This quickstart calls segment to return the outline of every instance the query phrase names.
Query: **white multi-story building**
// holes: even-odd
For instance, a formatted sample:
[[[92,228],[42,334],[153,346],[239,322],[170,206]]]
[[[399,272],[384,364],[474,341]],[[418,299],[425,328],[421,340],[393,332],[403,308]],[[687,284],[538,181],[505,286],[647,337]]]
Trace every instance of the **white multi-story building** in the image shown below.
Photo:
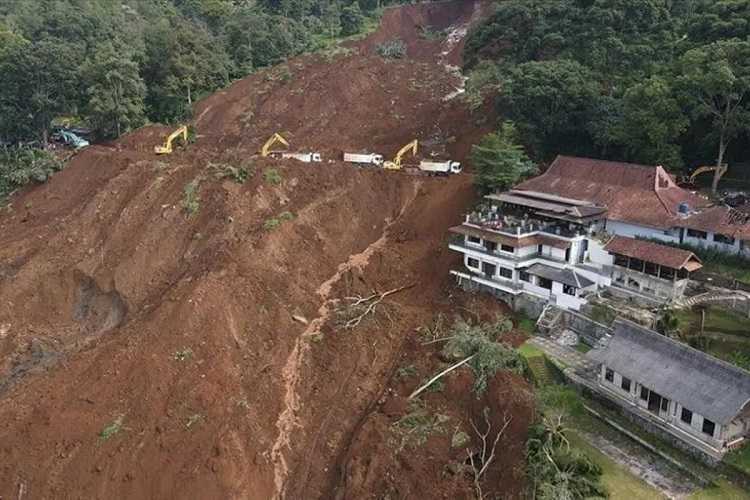
[[[463,285],[487,289],[516,306],[518,298],[552,303],[566,309],[579,310],[589,295],[603,287],[610,287],[651,300],[668,301],[681,297],[691,273],[701,268],[700,260],[691,252],[660,244],[654,240],[676,243],[696,243],[699,230],[693,229],[725,209],[720,207],[706,207],[706,200],[678,187],[662,168],[566,157],[558,157],[545,174],[525,182],[510,191],[486,196],[491,208],[485,212],[469,214],[462,225],[450,229],[457,237],[450,244],[451,249],[463,254],[463,269],[450,271]],[[727,251],[746,252],[744,242],[740,237],[750,233],[750,226],[734,224],[730,229],[718,224],[713,231],[703,231],[711,244]]]

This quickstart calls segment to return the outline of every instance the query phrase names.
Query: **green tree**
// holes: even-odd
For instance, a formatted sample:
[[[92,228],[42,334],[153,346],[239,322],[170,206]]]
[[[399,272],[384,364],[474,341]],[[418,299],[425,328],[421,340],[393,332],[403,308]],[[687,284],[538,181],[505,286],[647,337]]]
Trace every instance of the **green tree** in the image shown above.
[[[674,169],[682,166],[681,148],[677,140],[689,126],[689,121],[666,78],[657,75],[629,87],[622,99],[622,116],[616,122],[611,131],[613,142],[624,145],[625,156],[628,160],[648,164],[659,164]]]
[[[689,50],[678,61],[678,84],[695,118],[709,119],[713,127],[712,133],[718,144],[716,166],[724,164],[727,145],[743,131],[750,129],[750,112],[748,112],[747,101],[750,90],[750,42],[735,39],[716,42]],[[716,192],[720,175],[717,169],[712,182],[712,192]]]
[[[348,6],[344,7],[341,11],[340,21],[341,25],[341,34],[344,36],[349,36],[360,32],[364,24],[364,16],[361,11],[359,6],[356,2]]]
[[[505,189],[517,183],[522,179],[536,172],[536,166],[527,156],[522,147],[518,142],[518,135],[513,123],[505,122],[498,132],[488,134],[476,145],[472,147],[470,158],[476,172],[474,182],[483,192],[490,192]]]
[[[144,101],[146,93],[146,88],[139,74],[139,68],[124,46],[117,49],[110,42],[102,45],[91,60],[83,67],[88,85],[88,102],[86,113],[93,127],[106,137],[118,137],[125,131],[142,124],[145,116]]]
[[[510,70],[506,79],[502,84],[502,93],[499,100],[500,110],[507,112],[527,138],[532,138],[538,150],[545,155],[553,155],[562,152],[581,154],[591,154],[591,136],[590,129],[595,117],[595,107],[600,94],[600,88],[591,70],[577,62],[569,60],[553,60],[549,61],[530,62],[519,65]]]

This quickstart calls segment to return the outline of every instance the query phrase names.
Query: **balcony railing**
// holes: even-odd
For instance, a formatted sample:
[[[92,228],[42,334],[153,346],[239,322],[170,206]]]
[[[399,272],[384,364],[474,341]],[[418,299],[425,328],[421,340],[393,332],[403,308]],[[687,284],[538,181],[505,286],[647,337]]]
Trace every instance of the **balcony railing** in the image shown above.
[[[466,215],[465,222],[480,227],[485,230],[496,232],[500,234],[517,237],[523,235],[528,235],[541,232],[542,233],[569,238],[585,235],[587,232],[585,228],[578,226],[573,226],[567,223],[546,221],[534,218],[521,218],[514,216],[509,216],[494,212],[475,212]]]
[[[483,246],[467,245],[461,237],[450,241],[450,246],[455,250],[459,251],[463,250],[476,252],[493,257],[516,262],[525,262],[534,259],[543,259],[560,263],[567,263],[565,259],[556,257],[536,251],[530,254],[523,255],[519,255],[515,253],[508,253],[497,250],[493,251]]]

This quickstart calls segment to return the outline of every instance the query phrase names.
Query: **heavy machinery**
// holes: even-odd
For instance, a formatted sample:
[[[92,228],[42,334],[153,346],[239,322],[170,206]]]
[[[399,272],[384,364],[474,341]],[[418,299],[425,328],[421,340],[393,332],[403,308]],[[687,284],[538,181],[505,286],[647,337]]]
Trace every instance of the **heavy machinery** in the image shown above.
[[[155,146],[154,150],[156,154],[160,155],[165,154],[171,154],[173,151],[173,144],[176,139],[181,137],[184,144],[187,144],[188,136],[188,130],[187,126],[182,126],[176,130],[168,136],[164,144]]]
[[[383,164],[383,168],[387,170],[401,170],[403,167],[403,158],[405,154],[411,151],[412,156],[418,154],[418,140],[415,139],[400,149],[397,153],[393,161],[387,161]]]
[[[453,161],[431,162],[433,161],[421,161],[418,167],[418,170],[429,175],[444,175],[457,174],[462,171],[461,163]]]
[[[307,153],[296,153],[285,152],[281,153],[271,153],[271,157],[279,157],[285,159],[294,159],[303,162],[307,163],[316,162],[322,162],[322,158],[320,153],[315,153],[311,152]]]
[[[278,133],[274,133],[266,142],[263,146],[261,150],[261,157],[268,157],[273,153],[270,148],[277,143],[283,144],[284,146],[289,147],[288,141],[282,136]]]
[[[379,167],[383,165],[384,161],[383,156],[379,154],[369,153],[348,153],[344,152],[344,161],[347,162],[365,165],[373,165]]]
[[[90,145],[88,141],[80,137],[71,131],[64,129],[62,129],[55,133],[53,137],[63,143],[77,150],[86,147]]]
[[[693,184],[696,177],[704,173],[713,172],[719,171],[718,172],[719,181],[728,169],[728,164],[723,164],[720,166],[701,166],[696,168],[692,173],[689,178],[689,183]]]

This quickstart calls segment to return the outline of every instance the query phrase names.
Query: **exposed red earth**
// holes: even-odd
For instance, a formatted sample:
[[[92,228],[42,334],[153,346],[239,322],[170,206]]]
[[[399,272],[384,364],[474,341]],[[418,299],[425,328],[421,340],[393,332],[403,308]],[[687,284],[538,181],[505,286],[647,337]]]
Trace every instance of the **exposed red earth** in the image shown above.
[[[441,179],[359,168],[339,161],[342,150],[392,153],[415,137],[425,144],[423,155],[434,153],[465,162],[470,145],[489,130],[457,99],[445,100],[462,82],[446,65],[460,63],[461,39],[420,37],[420,26],[461,34],[481,16],[482,3],[459,1],[386,10],[380,30],[343,53],[308,55],[245,78],[199,103],[195,113],[196,143],[160,158],[152,150],[170,129],[156,126],[138,130],[111,144],[86,148],[47,183],[17,194],[0,214],[0,498],[401,498],[472,498],[471,478],[446,466],[464,459],[465,450],[450,448],[451,433],[490,406],[493,415],[514,417],[503,439],[503,454],[487,480],[504,499],[517,496],[523,486],[523,443],[532,408],[524,381],[501,374],[481,401],[470,393],[471,375],[467,370],[447,379],[444,392],[426,395],[425,404],[448,417],[449,432],[434,434],[422,447],[395,452],[392,425],[408,411],[405,396],[441,365],[435,351],[422,346],[414,331],[440,314],[455,315],[458,306],[494,312],[498,304],[455,291],[447,272],[454,260],[446,248],[447,229],[458,222],[474,198],[470,174]],[[346,297],[405,287],[355,329],[341,328],[339,311]],[[317,165],[252,157],[276,130],[286,135],[295,150],[320,151],[328,161]],[[409,58],[387,62],[374,53],[377,43],[397,37],[407,42]],[[243,185],[217,177],[215,164],[249,165],[253,174]],[[198,209],[190,217],[183,206],[186,185],[197,184]],[[404,364],[413,364],[417,373],[406,379],[394,375]]]

